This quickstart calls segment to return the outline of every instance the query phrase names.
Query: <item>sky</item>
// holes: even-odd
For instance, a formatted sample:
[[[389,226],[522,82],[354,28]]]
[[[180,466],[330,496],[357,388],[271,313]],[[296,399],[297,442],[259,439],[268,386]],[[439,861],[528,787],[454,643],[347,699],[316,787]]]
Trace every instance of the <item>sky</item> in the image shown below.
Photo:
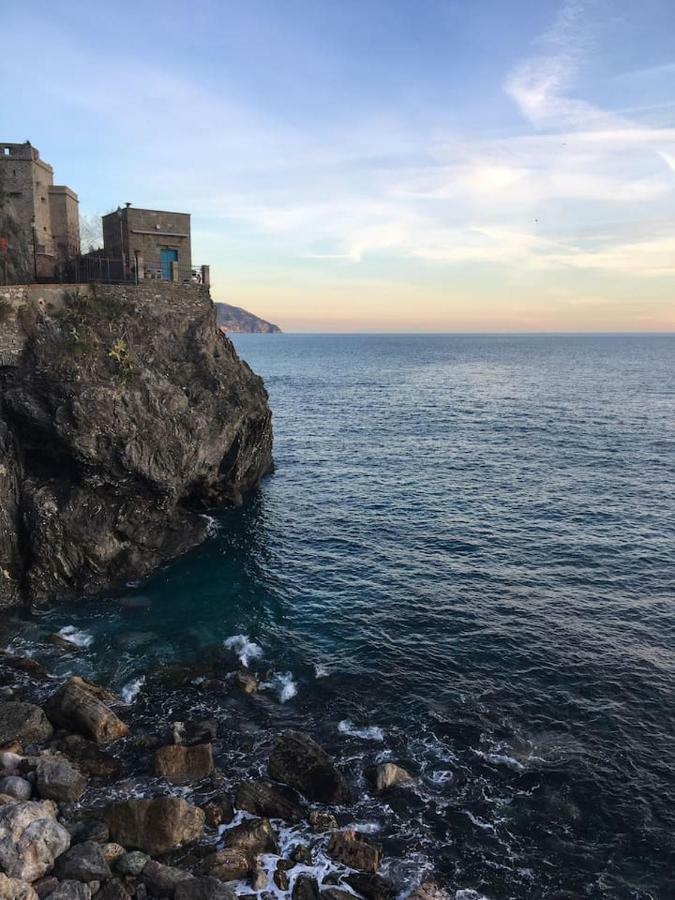
[[[337,0],[199,0],[103,4],[37,1],[5,6],[2,13],[0,141],[31,141],[55,170],[55,180],[76,189],[84,216],[98,216],[129,200],[137,206],[191,212],[194,262],[211,264],[213,298],[245,307],[291,331],[675,331],[675,0]]]

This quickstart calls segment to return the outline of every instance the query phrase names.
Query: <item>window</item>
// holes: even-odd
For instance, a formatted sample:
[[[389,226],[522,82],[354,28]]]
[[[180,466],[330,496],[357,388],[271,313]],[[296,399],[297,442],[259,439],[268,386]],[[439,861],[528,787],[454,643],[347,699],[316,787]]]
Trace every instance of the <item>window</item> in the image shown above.
[[[8,147],[4,147],[3,150],[3,154],[4,156],[8,156],[11,155],[11,148]]]

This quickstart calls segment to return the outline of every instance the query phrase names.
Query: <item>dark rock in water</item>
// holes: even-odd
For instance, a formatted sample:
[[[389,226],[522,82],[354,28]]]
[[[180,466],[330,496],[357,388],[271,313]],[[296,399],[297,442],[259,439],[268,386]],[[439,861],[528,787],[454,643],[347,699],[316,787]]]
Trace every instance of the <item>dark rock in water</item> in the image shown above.
[[[344,877],[344,881],[358,893],[368,900],[388,900],[395,895],[396,891],[392,882],[388,879],[378,874],[351,873]]]
[[[380,793],[395,786],[411,783],[414,779],[403,767],[391,762],[387,762],[367,768],[365,771],[365,775],[375,792]]]
[[[208,525],[199,514],[206,508],[240,500],[272,467],[271,417],[263,382],[240,360],[228,339],[217,330],[215,309],[205,288],[197,286],[141,284],[137,286],[96,285],[67,291],[50,305],[27,301],[11,316],[17,339],[10,358],[6,353],[0,376],[0,567],[8,573],[0,579],[0,607],[91,595],[144,575],[205,539]]]
[[[351,793],[345,779],[337,769],[333,760],[321,747],[306,734],[294,731],[286,731],[279,737],[270,757],[268,770],[271,778],[293,787],[310,800],[326,803],[343,804],[351,802]]]
[[[87,778],[78,769],[65,759],[48,755],[39,758],[36,768],[37,791],[42,799],[50,799],[60,802],[71,802],[79,800],[85,791],[87,784]]]
[[[150,860],[143,869],[142,878],[151,896],[162,898],[173,898],[178,884],[194,877],[189,873],[174,867],[162,864],[154,860]]]
[[[181,798],[161,797],[153,799],[131,799],[113,804],[106,809],[105,818],[112,840],[129,849],[139,849],[151,855],[158,855],[175,850],[198,839],[203,833],[205,817],[203,811],[193,806]]]
[[[32,882],[43,876],[52,869],[55,859],[67,850],[70,845],[70,836],[66,829],[55,820],[55,805],[49,801],[36,802],[28,801],[0,806],[0,867],[9,877]]]
[[[312,810],[309,814],[308,821],[313,831],[320,833],[338,829],[338,824],[334,814],[321,810]]]
[[[431,881],[426,881],[419,885],[410,895],[410,900],[450,900],[450,896],[448,892],[436,883]]]
[[[54,891],[45,896],[45,900],[91,900],[92,894],[92,889],[88,884],[75,880],[65,880],[60,882]]]
[[[95,742],[90,741],[80,735],[73,734],[65,737],[54,745],[55,749],[61,752],[72,760],[82,772],[94,777],[113,777],[119,774],[121,766],[116,758],[100,750]]]
[[[299,874],[295,880],[292,892],[292,900],[319,900],[320,894],[317,880],[313,877],[306,874]]]
[[[67,827],[71,836],[71,844],[82,843],[86,841],[93,841],[102,845],[108,843],[109,832],[106,824],[100,820],[94,819],[87,819],[68,826]]]
[[[179,882],[174,893],[174,900],[234,900],[235,896],[234,892],[219,880],[209,876],[202,876]]]
[[[45,710],[51,722],[57,727],[76,732],[101,744],[112,742],[127,735],[129,729],[106,704],[116,699],[113,695],[79,677],[72,677],[45,703]]]
[[[70,653],[78,653],[81,648],[73,641],[71,641],[59,634],[52,634],[47,637],[48,642],[62,651]]]
[[[228,848],[234,848],[245,851],[252,856],[264,853],[270,853],[279,854],[279,849],[276,834],[267,818],[259,818],[245,821],[226,832],[223,836],[223,847]]]
[[[354,896],[352,893],[340,889],[336,887],[321,890],[321,900],[353,900]]]
[[[30,782],[25,779],[18,776],[7,776],[0,779],[0,794],[5,795],[20,801],[30,800],[32,793],[32,786]]]
[[[173,727],[174,743],[188,746],[211,743],[216,740],[218,733],[218,723],[216,719],[209,719],[207,720],[180,722],[175,722]]]
[[[57,859],[54,869],[54,874],[62,880],[73,880],[87,882],[104,880],[111,877],[111,870],[103,855],[99,843],[88,841],[72,847]]]
[[[214,770],[211,744],[205,744],[190,746],[184,746],[176,743],[159,748],[156,752],[154,758],[154,774],[159,777],[164,777],[176,783],[201,780]]]
[[[258,690],[259,684],[258,678],[251,672],[245,669],[242,669],[233,675],[233,683],[236,688],[247,694],[255,693]]]
[[[299,844],[294,846],[290,854],[290,861],[295,865],[302,865],[311,866],[313,862],[312,852],[308,846],[301,844]]]
[[[306,812],[305,808],[294,791],[286,786],[276,785],[268,781],[261,780],[243,782],[238,786],[235,800],[237,808],[242,809],[255,815],[271,818],[279,818],[292,823],[301,821]]]
[[[0,746],[14,741],[18,741],[23,744],[48,740],[53,735],[53,729],[42,709],[37,706],[27,703],[12,701],[0,702]]]
[[[223,881],[239,880],[246,877],[252,868],[252,857],[246,849],[232,847],[217,851],[204,858],[201,869],[203,873],[217,878]]]
[[[26,882],[18,879],[10,878],[0,872],[0,900],[37,900],[38,896],[33,887]]]
[[[276,886],[282,891],[286,892],[289,888],[289,878],[287,872],[287,870],[278,863],[273,874],[273,880]]]
[[[354,831],[335,832],[332,836],[327,849],[328,855],[347,866],[351,868],[370,873],[376,873],[379,868],[382,852],[380,847],[367,842],[361,835]]]
[[[214,828],[222,824],[228,824],[234,819],[234,807],[228,796],[223,796],[211,800],[203,805],[201,807],[205,814],[206,826]]]

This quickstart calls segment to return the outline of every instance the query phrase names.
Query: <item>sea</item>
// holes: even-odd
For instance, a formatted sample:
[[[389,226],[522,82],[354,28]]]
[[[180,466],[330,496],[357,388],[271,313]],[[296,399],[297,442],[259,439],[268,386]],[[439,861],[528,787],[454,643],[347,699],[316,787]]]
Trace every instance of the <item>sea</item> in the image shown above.
[[[3,622],[0,645],[41,658],[62,675],[75,672],[115,685],[130,705],[142,699],[146,673],[157,666],[199,659],[213,645],[226,647],[263,675],[263,687],[243,714],[228,707],[228,728],[243,727],[251,740],[237,762],[244,766],[275,730],[290,727],[306,730],[332,751],[355,785],[360,799],[344,816],[384,845],[384,869],[402,895],[428,876],[459,900],[518,898],[674,898],[675,888],[675,335],[234,335],[237,352],[265,379],[274,418],[276,471],[239,507],[209,513],[209,540],[187,556],[119,595]],[[364,766],[391,759],[415,775],[413,785],[377,798],[362,777]],[[72,657],[44,642],[56,630],[80,644],[81,652]],[[219,715],[217,699],[203,696],[199,711]]]

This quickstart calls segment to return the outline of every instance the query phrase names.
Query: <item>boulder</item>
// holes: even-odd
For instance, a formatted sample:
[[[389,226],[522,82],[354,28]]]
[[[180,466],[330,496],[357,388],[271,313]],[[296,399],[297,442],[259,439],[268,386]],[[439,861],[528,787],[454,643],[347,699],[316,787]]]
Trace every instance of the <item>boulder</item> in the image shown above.
[[[89,885],[77,880],[64,880],[59,883],[55,890],[46,896],[45,900],[91,900],[92,895],[92,891]]]
[[[31,885],[24,881],[18,879],[10,878],[0,872],[0,900],[38,900],[38,895]]]
[[[0,806],[0,867],[10,877],[32,882],[41,877],[53,868],[55,859],[68,849],[70,842],[69,832],[55,820],[55,806],[49,801],[38,802],[28,801]]]
[[[289,877],[286,869],[278,864],[273,874],[273,880],[276,886],[283,892],[287,892],[289,888]]]
[[[295,823],[301,821],[306,813],[306,809],[295,792],[291,788],[263,780],[243,782],[239,785],[236,792],[235,803],[238,808],[259,816],[282,819],[288,822]]]
[[[279,737],[270,757],[268,770],[271,778],[293,787],[310,800],[324,803],[343,804],[351,802],[351,793],[345,779],[337,769],[333,760],[321,747],[306,734],[295,731],[286,731]]]
[[[21,752],[14,752],[6,749],[0,752],[0,767],[4,770],[10,770],[12,771],[17,769],[23,758]],[[20,747],[17,741],[15,746]],[[13,742],[6,746],[12,746]]]
[[[159,777],[165,777],[173,782],[199,781],[209,775],[213,770],[212,745],[208,743],[188,746],[177,744],[164,746],[157,750],[154,757],[154,774]]]
[[[32,786],[30,782],[23,778],[18,776],[7,776],[0,779],[0,793],[20,801],[25,801],[30,799],[32,794]]]
[[[131,851],[123,854],[116,858],[113,864],[114,871],[119,875],[136,877],[140,875],[146,865],[151,860],[148,855],[140,851]]]
[[[45,714],[41,708],[32,704],[14,701],[0,702],[0,746],[15,741],[25,744],[45,741],[52,737],[53,729]]]
[[[57,859],[54,869],[54,874],[62,880],[74,880],[83,882],[100,881],[111,877],[111,870],[102,852],[100,844],[93,841],[86,841],[70,848]]]
[[[320,896],[318,883],[315,878],[307,874],[299,874],[295,880],[292,892],[292,900],[319,900]]]
[[[202,863],[201,870],[206,875],[210,875],[222,881],[240,880],[247,877],[252,867],[252,857],[245,849],[232,847],[217,851],[205,857]]]
[[[334,815],[326,811],[320,810],[312,810],[309,814],[308,821],[313,831],[319,833],[328,831],[337,830],[338,824]]]
[[[279,854],[279,848],[276,834],[267,818],[259,818],[245,821],[224,833],[223,838],[223,847],[242,850],[252,856],[264,853],[270,853]]]
[[[239,670],[241,671],[236,672],[233,678],[233,683],[236,688],[244,693],[249,694],[255,693],[258,690],[259,684],[258,678],[251,672],[245,669]]]
[[[329,856],[350,868],[356,869],[373,874],[378,871],[382,854],[381,846],[370,844],[358,833],[354,831],[341,831],[333,834],[328,845],[327,852]]]
[[[354,894],[336,887],[332,887],[321,890],[321,900],[354,900]]]
[[[268,884],[268,876],[265,869],[262,865],[258,865],[253,868],[250,879],[250,883],[253,890],[257,893],[259,893],[267,888]]]
[[[228,824],[234,819],[234,809],[231,800],[226,796],[222,796],[211,800],[201,807],[205,814],[207,827],[214,828],[222,824]]]
[[[193,806],[181,798],[162,797],[153,799],[130,799],[112,804],[106,809],[105,820],[110,832],[111,839],[129,849],[139,849],[151,855],[159,855],[179,848],[198,839],[203,833],[205,816],[202,810]]]
[[[74,802],[81,798],[87,786],[87,778],[78,769],[65,759],[57,756],[46,755],[40,758],[37,763],[36,770],[37,791],[42,799],[50,799],[60,802]]]
[[[450,900],[450,895],[446,890],[436,883],[431,881],[427,881],[420,884],[409,896],[409,900]]]
[[[112,865],[114,861],[127,852],[120,844],[113,842],[106,842],[101,847],[104,858],[109,865]]]
[[[46,897],[47,897],[57,889],[59,885],[59,880],[51,874],[40,879],[33,883],[33,887],[41,900]]]
[[[370,767],[365,771],[365,775],[376,793],[380,793],[392,787],[403,784],[408,784],[414,781],[413,776],[406,770],[400,766],[392,762],[388,762]]]
[[[115,696],[80,678],[75,677],[68,680],[46,703],[45,710],[50,721],[57,727],[80,734],[95,741],[100,745],[120,739],[128,734],[129,728],[105,705]]]
[[[218,730],[218,723],[216,719],[209,719],[205,720],[180,722],[174,722],[173,729],[174,743],[189,746],[200,744],[210,744],[217,738]]]
[[[345,882],[359,894],[368,900],[388,900],[394,896],[396,892],[394,885],[390,880],[379,874],[351,873],[344,878]]]
[[[66,826],[71,834],[71,845],[88,841],[94,841],[102,846],[108,842],[109,832],[106,824],[100,820],[94,819],[85,819]]]
[[[121,767],[119,761],[114,757],[98,748],[96,743],[76,734],[68,734],[56,744],[55,748],[74,762],[81,771],[91,777],[113,777],[119,774]]]
[[[174,900],[235,900],[235,896],[234,892],[219,880],[213,877],[207,876],[202,876],[179,882],[176,887],[174,895]]]
[[[96,900],[129,900],[129,894],[125,888],[123,882],[117,878],[113,878],[105,883],[96,894]]]
[[[178,884],[193,877],[190,873],[175,867],[162,864],[154,860],[150,860],[143,869],[142,876],[143,882],[151,896],[163,898],[173,898]]]

